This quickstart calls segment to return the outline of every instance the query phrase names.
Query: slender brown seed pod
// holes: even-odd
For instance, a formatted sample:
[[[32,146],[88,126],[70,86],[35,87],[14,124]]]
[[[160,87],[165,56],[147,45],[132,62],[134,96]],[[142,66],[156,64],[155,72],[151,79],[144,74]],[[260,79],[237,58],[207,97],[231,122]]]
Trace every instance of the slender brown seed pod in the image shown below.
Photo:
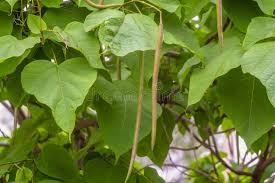
[[[217,14],[217,25],[218,35],[220,48],[223,48],[224,47],[224,43],[223,28],[222,12],[222,0],[217,0],[216,8]]]
[[[156,139],[157,123],[157,89],[160,64],[161,51],[163,40],[163,26],[162,13],[160,10],[160,20],[157,40],[155,54],[154,62],[154,66],[152,82],[152,128],[151,145],[152,151],[154,148]]]
[[[139,138],[139,133],[141,124],[142,112],[142,106],[144,91],[144,52],[141,52],[140,60],[139,64],[140,70],[139,87],[138,100],[137,112],[136,119],[136,123],[135,128],[133,145],[132,150],[130,163],[127,175],[125,182],[128,180],[132,172],[135,159],[137,151],[138,144]]]

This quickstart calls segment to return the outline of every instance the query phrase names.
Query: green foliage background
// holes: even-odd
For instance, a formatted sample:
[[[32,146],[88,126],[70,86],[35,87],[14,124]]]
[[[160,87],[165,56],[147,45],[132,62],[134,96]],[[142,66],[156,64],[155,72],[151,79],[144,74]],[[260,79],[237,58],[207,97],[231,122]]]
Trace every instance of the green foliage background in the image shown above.
[[[10,109],[20,127],[14,131],[12,137],[1,137],[1,141],[5,142],[6,146],[0,146],[0,182],[77,183],[124,183],[130,160],[130,151],[133,145],[138,102],[141,52],[144,60],[144,89],[142,107],[141,126],[139,134],[138,156],[147,156],[157,165],[161,167],[166,159],[172,140],[172,131],[176,126],[184,134],[189,134],[193,122],[198,131],[198,141],[213,154],[194,162],[189,170],[192,176],[188,181],[193,182],[262,182],[275,172],[275,133],[275,39],[275,0],[223,0],[224,45],[222,49],[218,44],[216,2],[211,0],[105,0],[102,10],[90,6],[83,0],[74,0],[63,2],[59,0],[0,0],[0,101],[10,101]],[[253,166],[223,162],[227,155],[211,147],[210,139],[221,127],[228,136],[234,130],[243,138],[250,152],[257,153],[259,162]],[[164,37],[161,52],[161,62],[158,87],[158,123],[155,150],[150,147],[152,94],[151,87],[154,63],[154,52],[158,38],[159,11],[162,12]],[[143,168],[137,162],[128,183],[160,183],[165,182],[154,169],[147,167]],[[193,170],[202,167],[206,176]],[[28,107],[28,115],[22,109],[22,105]],[[218,162],[212,167],[212,160]]]

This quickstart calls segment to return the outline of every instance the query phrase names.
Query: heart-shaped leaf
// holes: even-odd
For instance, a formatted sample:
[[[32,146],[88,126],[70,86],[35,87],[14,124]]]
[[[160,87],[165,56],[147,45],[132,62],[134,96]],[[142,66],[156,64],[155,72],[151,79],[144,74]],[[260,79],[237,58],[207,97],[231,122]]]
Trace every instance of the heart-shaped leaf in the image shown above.
[[[22,73],[22,84],[25,91],[29,93],[34,95],[41,103],[48,105],[51,109],[54,117],[57,123],[64,131],[68,132],[72,132],[75,124],[75,111],[83,102],[90,88],[96,80],[97,74],[96,70],[89,66],[85,58],[74,58],[64,62],[59,65],[53,63],[49,61],[43,60],[38,60],[33,62],[26,66]]]

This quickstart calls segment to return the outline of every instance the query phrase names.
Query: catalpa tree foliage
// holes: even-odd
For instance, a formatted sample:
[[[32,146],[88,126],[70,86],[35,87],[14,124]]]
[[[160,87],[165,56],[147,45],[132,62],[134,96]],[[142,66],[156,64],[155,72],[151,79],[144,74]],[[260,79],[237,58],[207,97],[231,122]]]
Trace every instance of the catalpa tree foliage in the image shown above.
[[[150,166],[143,166],[135,157],[148,157],[155,166],[162,167],[170,166],[182,170],[186,177],[178,182],[235,182],[244,183],[273,182],[275,178],[275,67],[275,0],[270,0],[101,0],[0,0],[0,99],[3,105],[14,117],[14,126],[12,135],[8,136],[2,131],[0,149],[0,183],[125,183],[162,183],[166,181]],[[196,151],[203,147],[206,154],[188,162],[185,166],[173,163],[168,165],[165,161],[171,148],[182,151]],[[219,147],[217,134],[224,134],[224,139],[235,137],[236,161],[229,158],[231,152],[226,152]],[[195,141],[194,147],[171,147],[174,130]],[[241,157],[239,139],[243,139],[247,147],[247,152]],[[256,155],[248,161],[246,157],[250,153]]]

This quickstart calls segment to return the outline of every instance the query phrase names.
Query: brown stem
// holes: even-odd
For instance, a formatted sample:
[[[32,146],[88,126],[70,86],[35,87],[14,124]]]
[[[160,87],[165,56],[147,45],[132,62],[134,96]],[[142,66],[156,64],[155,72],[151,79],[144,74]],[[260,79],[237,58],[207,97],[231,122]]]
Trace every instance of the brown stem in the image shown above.
[[[114,8],[119,7],[122,5],[120,4],[113,4],[103,5],[103,2],[102,4],[98,3],[100,4],[95,3],[91,0],[85,0],[86,3],[92,7],[99,9]]]
[[[253,172],[252,181],[254,183],[259,183],[263,174],[265,169],[270,165],[275,162],[275,156],[268,158],[270,146],[270,144],[268,144],[264,152],[261,156],[257,165]]]

